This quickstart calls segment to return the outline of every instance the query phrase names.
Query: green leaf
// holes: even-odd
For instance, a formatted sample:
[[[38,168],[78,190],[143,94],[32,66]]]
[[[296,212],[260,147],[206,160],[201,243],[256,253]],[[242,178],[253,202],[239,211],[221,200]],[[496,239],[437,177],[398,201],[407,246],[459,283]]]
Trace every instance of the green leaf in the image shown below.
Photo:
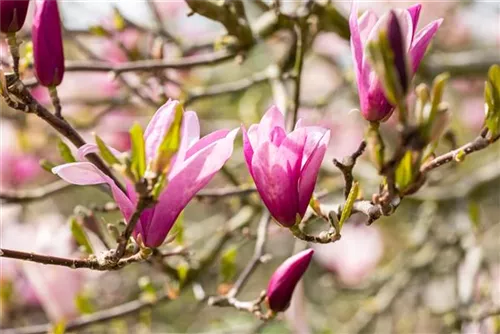
[[[65,162],[69,163],[76,162],[76,160],[73,155],[69,147],[68,146],[64,141],[60,140],[59,139],[58,146],[58,150],[60,155],[63,159]]]
[[[175,109],[175,116],[173,121],[159,146],[154,163],[153,167],[153,171],[159,174],[166,174],[170,166],[170,162],[172,158],[178,150],[180,146],[181,138],[181,128],[183,116],[183,105],[179,103]]]
[[[53,163],[45,159],[41,159],[39,162],[41,168],[48,172],[52,174],[52,167],[53,169],[56,165]]]
[[[431,97],[431,109],[429,114],[427,120],[428,127],[431,127],[438,112],[440,108],[439,107],[442,101],[445,86],[450,76],[449,73],[442,73],[435,77],[432,88]]]
[[[80,225],[75,217],[72,217],[69,222],[70,224],[70,229],[73,236],[77,243],[84,248],[85,252],[89,254],[93,254],[93,250],[91,246],[90,242],[86,233],[82,226]]]
[[[358,182],[354,181],[352,186],[347,199],[344,205],[342,212],[341,217],[338,224],[339,226],[339,231],[336,232],[339,233],[343,226],[346,220],[350,217],[354,203],[358,196],[359,192],[359,186]]]
[[[131,170],[136,179],[137,180],[141,179],[144,175],[146,169],[146,165],[145,144],[142,127],[137,123],[135,123],[130,130],[130,135],[132,147],[131,152]]]
[[[486,113],[485,124],[493,136],[496,136],[500,131],[500,65],[494,65],[489,68],[488,74],[488,78],[485,85],[485,97]]]
[[[152,195],[154,200],[158,200],[159,197],[167,182],[167,178],[166,174],[161,174],[156,181],[152,191]]]
[[[75,300],[75,304],[78,311],[82,314],[90,314],[95,312],[95,307],[88,296],[84,293],[80,293],[76,295]]]
[[[225,250],[221,257],[221,263],[220,272],[222,279],[224,283],[228,283],[232,281],[235,276],[237,271],[236,260],[238,250],[236,246],[231,246],[226,250]]]
[[[188,275],[189,270],[189,266],[188,263],[184,262],[182,262],[177,265],[177,272],[179,279],[179,284],[182,286],[186,279]]]
[[[182,245],[184,244],[184,211],[182,211],[179,215],[177,219],[172,228],[171,233],[173,235],[175,235],[175,240],[177,244]]]
[[[475,229],[478,229],[480,225],[480,207],[479,203],[473,200],[470,200],[468,204],[468,210],[469,218],[471,222]]]
[[[396,177],[396,183],[401,190],[403,190],[412,183],[414,177],[412,151],[407,151],[404,156],[401,160],[396,170],[395,179]]]
[[[107,163],[111,166],[115,165],[116,164],[120,165],[120,162],[110,150],[101,138],[97,135],[95,135],[95,140],[99,150],[101,156],[104,160]]]

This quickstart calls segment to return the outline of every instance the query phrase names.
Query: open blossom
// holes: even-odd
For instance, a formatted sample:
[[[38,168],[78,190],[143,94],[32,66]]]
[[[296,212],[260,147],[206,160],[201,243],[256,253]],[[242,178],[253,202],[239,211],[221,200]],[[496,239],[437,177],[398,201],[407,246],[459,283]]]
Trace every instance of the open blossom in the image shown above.
[[[313,126],[301,126],[302,121],[297,122],[295,130],[288,134],[286,133],[283,114],[279,111],[277,107],[273,106],[266,113],[259,124],[251,125],[247,132],[244,128],[244,154],[249,171],[255,182],[258,191],[264,203],[276,221],[289,228],[304,216],[314,189],[319,169],[326,151],[330,136],[330,132],[324,128]]]
[[[268,284],[267,293],[266,291],[268,305],[271,310],[275,312],[281,312],[287,309],[290,303],[295,287],[307,269],[312,258],[314,250],[310,249],[307,249],[285,260],[276,270],[273,274]]]
[[[436,20],[430,23],[418,32],[416,30],[422,5],[416,5],[403,10],[394,10],[380,18],[373,12],[368,10],[358,19],[357,1],[354,1],[349,21],[351,33],[351,46],[360,101],[361,112],[365,119],[372,121],[386,120],[394,110],[394,106],[390,104],[384,93],[381,81],[368,61],[366,49],[368,43],[377,39],[381,30],[388,29],[390,46],[395,49],[395,63],[399,77],[404,77],[404,84],[410,81],[414,75],[433,37],[442,23],[442,19]],[[394,37],[399,35],[398,31],[403,34],[403,52],[399,51],[401,45],[395,42]],[[404,64],[409,67],[409,73],[405,78]],[[398,24],[394,21],[396,17]]]
[[[36,0],[35,7],[35,11],[32,29],[33,50],[34,64],[38,80],[42,85],[47,87],[59,85],[62,81],[64,74],[64,57],[62,37],[61,25],[58,7],[56,0]]]
[[[19,31],[22,27],[25,21],[29,4],[29,0],[0,0],[0,30],[4,33],[13,33]]]
[[[147,247],[156,247],[160,246],[175,222],[179,214],[200,189],[204,187],[222,167],[232,154],[234,139],[238,130],[218,130],[200,139],[200,128],[196,112],[188,111],[183,114],[180,147],[172,162],[172,167],[169,171],[167,177],[168,182],[159,197],[158,202],[154,207],[144,210],[134,232],[136,238],[139,234]],[[137,198],[133,183],[127,182],[127,194],[123,193],[111,179],[89,162],[82,161],[56,166],[52,171],[70,183],[81,185],[87,185],[107,183],[110,187],[115,200],[126,220],[129,220],[135,209]],[[159,146],[175,118],[175,110],[179,102],[170,100],[158,110],[150,122],[144,134],[147,162],[153,161]],[[79,159],[83,160],[86,154],[99,151],[95,144],[88,144],[81,147],[78,152]],[[121,153],[111,149],[117,156]]]

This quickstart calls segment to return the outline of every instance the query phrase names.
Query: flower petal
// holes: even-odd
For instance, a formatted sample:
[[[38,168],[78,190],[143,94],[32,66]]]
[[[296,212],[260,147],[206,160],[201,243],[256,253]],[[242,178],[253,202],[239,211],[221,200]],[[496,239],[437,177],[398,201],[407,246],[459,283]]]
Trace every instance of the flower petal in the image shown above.
[[[364,91],[366,86],[362,80],[362,67],[364,55],[364,47],[362,42],[360,30],[358,20],[358,6],[356,1],[353,1],[350,15],[349,20],[349,24],[350,28],[351,36],[350,40],[352,53],[354,62],[356,78],[359,92],[360,96],[365,93]]]
[[[152,247],[157,247],[162,243],[175,222],[179,214],[200,189],[204,187],[222,167],[232,154],[234,141],[238,128],[227,134],[225,138],[215,141],[210,145],[200,150],[187,159],[177,175],[170,180],[160,197],[150,224],[143,237],[146,245]]]
[[[88,160],[84,157],[86,157],[86,155],[99,152],[99,149],[97,145],[92,143],[87,143],[77,149],[77,158],[79,161],[83,161]],[[114,148],[107,145],[107,146],[111,153],[112,153],[116,156],[114,157],[118,157],[123,153],[118,150],[114,149]]]
[[[107,183],[110,187],[113,197],[125,218],[128,222],[135,209],[134,206],[130,200],[117,186],[111,178],[102,172],[90,162],[76,162],[53,167],[52,172],[56,174],[66,181],[73,184],[80,185],[93,185]]]
[[[330,131],[326,131],[317,143],[315,147],[309,156],[302,169],[300,178],[298,184],[298,196],[299,194],[298,212],[301,217],[305,214],[315,187],[318,174],[327,149],[330,138]]]
[[[266,141],[270,140],[270,134],[273,128],[278,127],[285,128],[284,116],[280,110],[274,105],[268,109],[262,118],[260,124],[259,122],[257,133],[258,131],[258,137],[259,145]]]
[[[254,153],[254,149],[253,149],[251,141],[247,132],[243,125],[241,127],[243,135],[243,151],[246,162],[250,174],[253,178],[252,165],[252,160]]]
[[[172,163],[171,173],[177,173],[178,169],[182,164],[186,158],[186,155],[190,147],[194,145],[199,139],[200,134],[200,130],[199,121],[196,113],[192,111],[186,111],[183,116],[181,134],[181,140],[179,149],[177,153],[173,158],[171,163]]]
[[[429,24],[416,34],[412,45],[410,50],[410,54],[411,68],[413,73],[416,72],[434,35],[435,35],[443,20],[442,18],[438,20],[434,21]]]
[[[422,6],[421,4],[417,4],[408,8],[407,10],[409,13],[410,14],[413,28],[413,32],[412,41],[417,29],[419,18]]]
[[[358,20],[358,24],[361,41],[363,45],[365,45],[367,41],[369,34],[378,21],[378,17],[377,16],[373,11],[369,10],[366,10]]]
[[[146,150],[146,156],[148,160],[152,159],[155,155],[157,151],[159,146],[173,121],[175,116],[175,109],[180,102],[174,100],[170,100],[161,107],[157,111],[149,123],[144,133],[145,142]]]

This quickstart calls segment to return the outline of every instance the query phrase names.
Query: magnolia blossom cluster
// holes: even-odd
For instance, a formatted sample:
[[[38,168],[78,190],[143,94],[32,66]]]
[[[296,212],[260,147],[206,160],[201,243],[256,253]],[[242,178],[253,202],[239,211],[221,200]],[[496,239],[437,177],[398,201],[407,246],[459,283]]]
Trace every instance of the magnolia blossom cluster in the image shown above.
[[[244,154],[249,173],[253,179],[262,200],[276,222],[283,227],[292,228],[302,220],[312,197],[320,168],[330,140],[330,130],[317,126],[305,126],[299,120],[292,131],[286,132],[284,114],[274,105],[264,115],[259,123],[246,128],[242,126]],[[409,84],[441,22],[436,20],[417,32],[417,27],[421,6],[417,5],[404,10],[394,10],[380,18],[369,10],[358,18],[357,4],[354,2],[349,22],[351,33],[351,45],[360,100],[361,113],[366,120],[374,122],[387,120],[397,105],[384,84],[384,80],[368,58],[368,46],[379,38],[382,31],[386,33],[392,57],[392,69],[396,76],[398,89],[404,96],[408,91]],[[192,111],[183,112],[180,139],[180,144],[167,169],[166,184],[154,205],[143,210],[134,231],[134,236],[139,243],[147,247],[159,247],[164,241],[182,211],[199,191],[208,184],[231,156],[238,129],[218,130],[200,138],[200,127],[197,115]],[[64,74],[64,56],[59,13],[56,0],[35,0],[35,11],[32,31],[35,68],[38,81],[44,86],[53,88],[62,82]],[[125,219],[129,221],[135,211],[138,200],[134,182],[127,179],[125,193],[111,178],[85,159],[86,154],[100,152],[96,144],[86,144],[78,150],[79,161],[54,167],[53,172],[68,182],[79,185],[107,184]],[[288,307],[294,289],[308,267],[314,251],[309,249],[293,256],[284,262],[271,277],[267,291],[268,306],[274,313],[283,311]],[[176,111],[180,108],[179,101],[170,100],[154,114],[144,134],[146,165],[156,160],[160,146],[176,119]],[[14,33],[22,27],[27,11],[29,1],[2,1],[1,6],[2,32]],[[108,150],[118,160],[124,153],[108,146]]]

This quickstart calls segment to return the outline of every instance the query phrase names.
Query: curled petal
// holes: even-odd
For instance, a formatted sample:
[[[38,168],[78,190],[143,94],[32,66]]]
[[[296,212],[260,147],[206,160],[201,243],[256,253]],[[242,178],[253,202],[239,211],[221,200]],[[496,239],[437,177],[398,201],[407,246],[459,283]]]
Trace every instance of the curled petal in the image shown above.
[[[195,112],[191,111],[184,112],[181,133],[181,140],[179,149],[177,153],[173,159],[171,173],[176,173],[179,167],[187,157],[185,157],[190,147],[194,145],[199,139],[200,133],[199,121],[197,116]]]
[[[112,192],[113,197],[125,218],[128,221],[135,210],[134,206],[128,197],[121,191],[110,177],[106,175],[91,163],[87,162],[77,162],[75,163],[70,163],[57,166],[52,169],[52,173],[56,174],[66,181],[73,184],[80,185],[94,185],[106,183],[109,185]]]
[[[252,164],[252,161],[254,153],[254,151],[248,134],[246,130],[242,125],[241,127],[243,135],[243,149],[244,155],[249,172],[253,178]]]
[[[414,36],[415,35],[418,24],[419,19],[422,6],[421,4],[417,4],[408,8],[407,10],[409,13],[411,17],[412,24],[413,30],[413,32],[412,41]]]

